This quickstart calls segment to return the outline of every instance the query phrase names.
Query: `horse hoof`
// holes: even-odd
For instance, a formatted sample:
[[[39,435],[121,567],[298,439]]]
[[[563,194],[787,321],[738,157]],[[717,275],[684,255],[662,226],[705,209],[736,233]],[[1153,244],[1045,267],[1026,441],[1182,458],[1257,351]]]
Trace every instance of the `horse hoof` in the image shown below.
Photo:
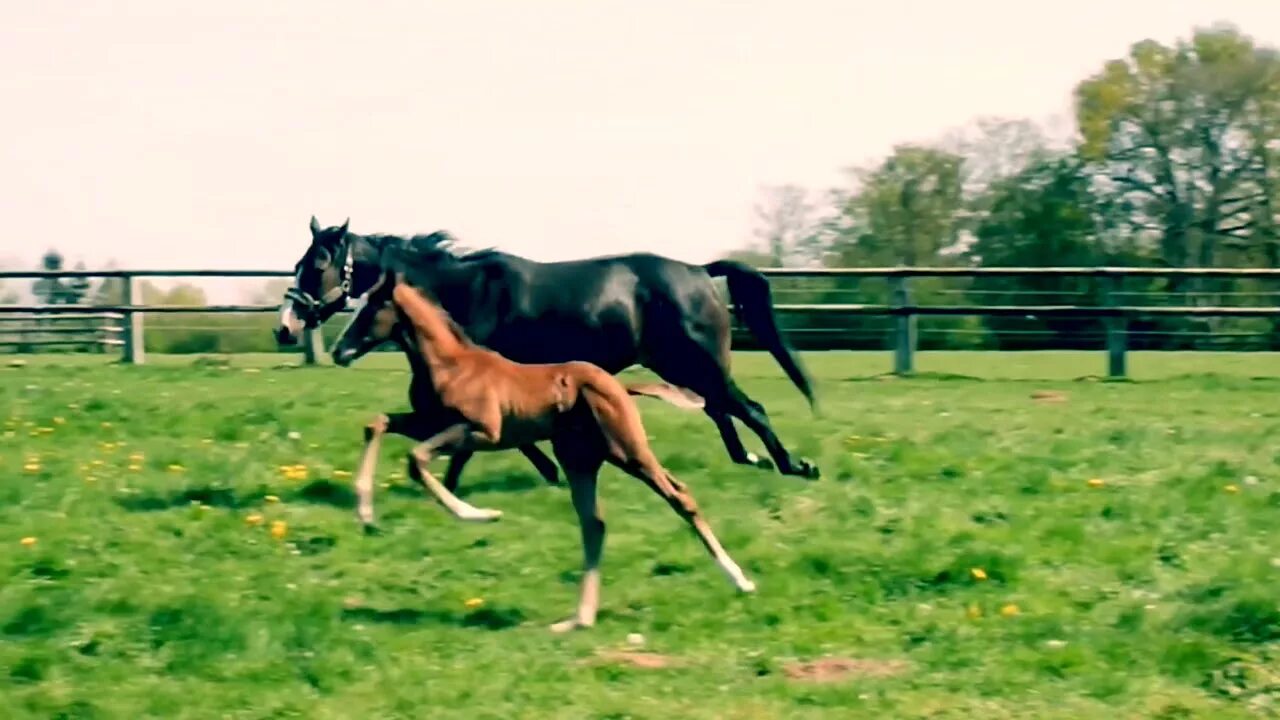
[[[563,634],[578,629],[586,629],[591,627],[591,625],[583,622],[576,618],[573,618],[552,624],[549,629],[552,633],[559,634]]]
[[[796,475],[811,480],[816,480],[820,478],[820,469],[814,464],[807,460],[801,459],[798,465]]]
[[[494,509],[487,509],[475,508],[474,512],[470,512],[464,515],[462,519],[477,522],[491,522],[496,521],[502,517],[502,511]]]
[[[775,465],[770,458],[757,456],[755,453],[747,453],[745,460],[742,464],[750,465],[763,470],[771,470],[775,469]]]

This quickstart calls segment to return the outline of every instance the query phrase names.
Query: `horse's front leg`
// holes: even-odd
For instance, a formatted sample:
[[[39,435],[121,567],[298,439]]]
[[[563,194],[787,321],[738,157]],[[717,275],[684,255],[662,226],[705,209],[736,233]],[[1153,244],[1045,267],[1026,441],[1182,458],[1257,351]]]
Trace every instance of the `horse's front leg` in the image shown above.
[[[380,443],[384,434],[389,433],[404,435],[416,439],[412,434],[414,414],[410,413],[396,413],[394,414],[380,414],[367,424],[364,430],[365,445],[358,465],[354,482],[357,500],[357,517],[366,529],[371,529],[374,524],[373,501],[373,479]]]
[[[458,519],[470,521],[492,521],[501,517],[501,511],[475,507],[458,498],[429,472],[428,464],[434,453],[442,449],[451,449],[455,455],[460,452],[475,452],[469,447],[477,435],[470,423],[458,423],[412,448],[409,454],[411,476],[433,495]]]

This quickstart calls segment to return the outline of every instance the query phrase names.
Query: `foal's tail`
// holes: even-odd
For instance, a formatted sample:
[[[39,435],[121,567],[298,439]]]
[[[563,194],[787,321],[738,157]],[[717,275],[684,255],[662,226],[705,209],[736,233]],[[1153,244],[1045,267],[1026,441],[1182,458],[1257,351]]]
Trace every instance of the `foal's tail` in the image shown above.
[[[668,383],[636,383],[624,385],[628,395],[647,396],[663,400],[682,409],[693,410],[699,410],[705,408],[705,400],[699,395],[687,389],[675,386]]]
[[[791,350],[778,328],[773,310],[771,291],[767,278],[754,268],[739,262],[728,260],[717,260],[702,266],[711,277],[726,277],[730,296],[738,315],[761,344],[768,350],[791,380],[807,399],[811,407],[816,409],[816,400],[810,377],[799,359]]]

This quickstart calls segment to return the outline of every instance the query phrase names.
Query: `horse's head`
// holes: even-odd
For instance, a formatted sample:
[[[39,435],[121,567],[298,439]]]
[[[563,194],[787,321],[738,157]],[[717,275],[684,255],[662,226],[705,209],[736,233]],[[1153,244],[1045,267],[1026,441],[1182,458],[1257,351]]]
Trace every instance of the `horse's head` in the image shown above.
[[[385,271],[368,291],[357,300],[358,308],[330,351],[336,365],[347,367],[360,357],[386,342],[393,340],[399,331],[400,319],[393,297],[396,278],[392,271]]]
[[[295,345],[303,328],[310,329],[317,327],[345,306],[347,298],[351,295],[355,256],[348,238],[349,219],[340,226],[321,228],[314,215],[310,220],[311,244],[295,266],[294,284],[285,294],[281,308],[280,321],[276,330],[276,341],[283,345]]]

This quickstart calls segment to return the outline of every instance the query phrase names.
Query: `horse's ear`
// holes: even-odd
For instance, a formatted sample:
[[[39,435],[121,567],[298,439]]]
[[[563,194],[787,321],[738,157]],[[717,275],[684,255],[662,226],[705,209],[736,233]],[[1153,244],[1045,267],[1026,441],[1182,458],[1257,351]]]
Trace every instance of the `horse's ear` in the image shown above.
[[[339,228],[338,227],[337,233],[340,238],[345,237],[348,230],[349,224],[349,216]]]
[[[316,217],[313,215],[310,220],[310,231],[314,238],[316,236],[320,233],[321,228]]]

